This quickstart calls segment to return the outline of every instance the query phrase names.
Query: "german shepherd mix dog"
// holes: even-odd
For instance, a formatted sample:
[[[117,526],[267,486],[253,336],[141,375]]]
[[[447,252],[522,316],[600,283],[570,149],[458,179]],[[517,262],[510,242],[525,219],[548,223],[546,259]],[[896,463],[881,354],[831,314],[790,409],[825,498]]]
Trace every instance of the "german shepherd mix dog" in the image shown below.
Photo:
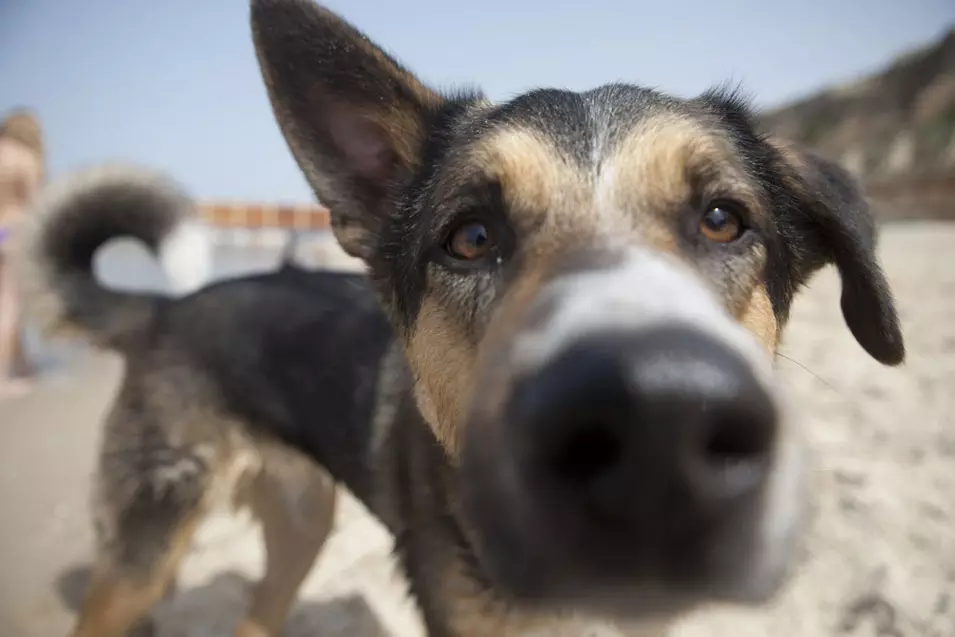
[[[94,572],[74,635],[85,637],[118,637],[143,621],[171,583],[201,520],[222,503],[249,508],[261,523],[267,556],[265,574],[252,597],[248,618],[239,635],[280,635],[285,616],[332,525],[335,489],[327,473],[306,456],[267,434],[270,427],[292,431],[307,429],[324,399],[314,391],[351,392],[357,389],[327,361],[344,359],[334,342],[316,336],[328,328],[329,310],[357,313],[348,329],[381,330],[377,307],[354,275],[310,274],[290,265],[288,252],[278,272],[223,281],[181,299],[111,290],[95,281],[92,258],[101,245],[125,234],[139,239],[157,253],[178,292],[190,291],[206,281],[211,245],[194,213],[194,205],[174,183],[153,171],[114,164],[80,171],[53,183],[40,194],[26,229],[20,263],[27,308],[48,334],[79,332],[95,345],[119,353],[125,360],[124,378],[106,419],[94,485],[93,513],[97,542]],[[345,405],[328,403],[329,417]]]
[[[788,414],[772,369],[794,294],[824,265],[834,263],[842,277],[844,318],[858,342],[880,363],[900,364],[905,350],[891,294],[875,255],[875,227],[860,189],[845,170],[810,151],[758,133],[745,103],[720,90],[683,100],[622,83],[583,93],[539,89],[497,105],[477,93],[442,94],[430,89],[345,21],[309,0],[252,0],[252,25],[259,62],[279,126],[315,193],[330,209],[339,245],[366,263],[369,276],[296,271],[218,284],[178,300],[106,290],[91,276],[92,253],[109,237],[129,233],[157,248],[181,225],[183,202],[158,180],[96,180],[45,200],[28,256],[33,294],[55,326],[73,326],[127,357],[126,378],[107,426],[99,490],[101,558],[78,635],[117,636],[161,596],[197,522],[221,488],[241,495],[263,519],[269,564],[239,635],[274,635],[330,528],[336,482],[357,495],[388,527],[431,637],[638,635],[709,603],[761,603],[779,590],[792,566],[808,500],[800,427]]]

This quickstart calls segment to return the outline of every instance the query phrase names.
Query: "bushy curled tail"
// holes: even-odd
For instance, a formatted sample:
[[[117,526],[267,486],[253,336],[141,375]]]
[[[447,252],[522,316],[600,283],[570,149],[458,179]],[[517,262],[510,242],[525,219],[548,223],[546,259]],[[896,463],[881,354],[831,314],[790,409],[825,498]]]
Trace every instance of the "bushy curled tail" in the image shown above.
[[[189,292],[202,286],[208,279],[211,267],[212,245],[207,228],[197,216],[193,202],[176,183],[159,173],[135,165],[101,165],[72,173],[51,183],[38,194],[26,216],[17,257],[18,272],[27,311],[47,334],[78,332],[99,347],[122,350],[124,341],[148,327],[167,298],[159,294],[121,291],[105,287],[94,275],[94,257],[98,249],[114,238],[129,237],[140,240],[160,261],[173,286],[180,292]]]

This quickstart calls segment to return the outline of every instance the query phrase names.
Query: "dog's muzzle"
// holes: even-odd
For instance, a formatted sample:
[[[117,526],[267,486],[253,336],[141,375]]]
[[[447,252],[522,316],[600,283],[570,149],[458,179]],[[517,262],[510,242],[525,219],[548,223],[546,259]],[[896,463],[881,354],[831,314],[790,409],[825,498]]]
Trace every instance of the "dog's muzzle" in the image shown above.
[[[493,413],[476,406],[465,433],[463,456],[465,508],[473,523],[480,554],[497,585],[528,602],[560,602],[588,610],[630,613],[663,612],[714,597],[758,598],[772,594],[781,578],[795,516],[775,506],[776,498],[795,496],[780,486],[781,411],[772,385],[771,360],[765,349],[731,317],[700,280],[681,265],[648,252],[633,252],[611,267],[562,275],[541,292],[533,324],[518,328],[498,366],[487,366],[485,383],[507,382],[506,398]]]
[[[769,473],[777,423],[774,401],[742,359],[732,350],[714,338],[689,328],[680,326],[644,329],[630,333],[603,333],[577,340],[542,368],[517,384],[505,413],[522,481],[542,498],[559,493],[560,505],[585,510],[594,524],[638,525],[654,519],[664,526],[688,519],[722,515],[747,505],[759,495]]]

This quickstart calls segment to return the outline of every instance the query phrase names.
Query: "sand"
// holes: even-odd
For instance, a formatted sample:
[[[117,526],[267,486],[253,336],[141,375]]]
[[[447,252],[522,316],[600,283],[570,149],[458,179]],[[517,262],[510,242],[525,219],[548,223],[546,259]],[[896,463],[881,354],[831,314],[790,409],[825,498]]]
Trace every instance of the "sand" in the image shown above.
[[[833,271],[823,272],[797,302],[784,345],[780,369],[793,391],[797,413],[815,452],[813,476],[817,511],[798,575],[772,607],[748,611],[706,610],[672,628],[671,637],[827,636],[868,637],[952,637],[955,633],[955,395],[955,225],[913,223],[886,227],[880,251],[897,297],[908,343],[908,365],[899,369],[884,369],[865,355],[843,324],[838,305],[839,282]],[[32,395],[0,404],[0,636],[46,637],[66,634],[86,575],[90,536],[86,505],[88,478],[99,430],[98,420],[115,387],[120,368],[117,359],[102,356],[42,384]],[[389,538],[355,502],[347,500],[339,512],[338,529],[310,575],[286,629],[286,636],[410,637],[423,634],[414,610],[405,597],[403,584],[388,556]],[[155,611],[158,637],[227,636],[242,610],[249,582],[259,573],[262,553],[256,530],[248,520],[217,516],[204,527],[180,575],[178,593]]]

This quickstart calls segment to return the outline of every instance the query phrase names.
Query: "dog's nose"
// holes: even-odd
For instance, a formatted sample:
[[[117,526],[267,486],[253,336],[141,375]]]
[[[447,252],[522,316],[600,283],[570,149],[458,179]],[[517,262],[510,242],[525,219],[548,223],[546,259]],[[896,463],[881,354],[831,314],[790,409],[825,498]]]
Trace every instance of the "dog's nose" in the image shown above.
[[[666,327],[630,334],[596,335],[579,340],[536,373],[517,384],[509,409],[519,463],[526,478],[567,505],[585,504],[588,512],[606,519],[652,516],[654,520],[714,513],[757,494],[768,475],[776,430],[776,408],[770,395],[740,355],[716,339],[689,328]]]

